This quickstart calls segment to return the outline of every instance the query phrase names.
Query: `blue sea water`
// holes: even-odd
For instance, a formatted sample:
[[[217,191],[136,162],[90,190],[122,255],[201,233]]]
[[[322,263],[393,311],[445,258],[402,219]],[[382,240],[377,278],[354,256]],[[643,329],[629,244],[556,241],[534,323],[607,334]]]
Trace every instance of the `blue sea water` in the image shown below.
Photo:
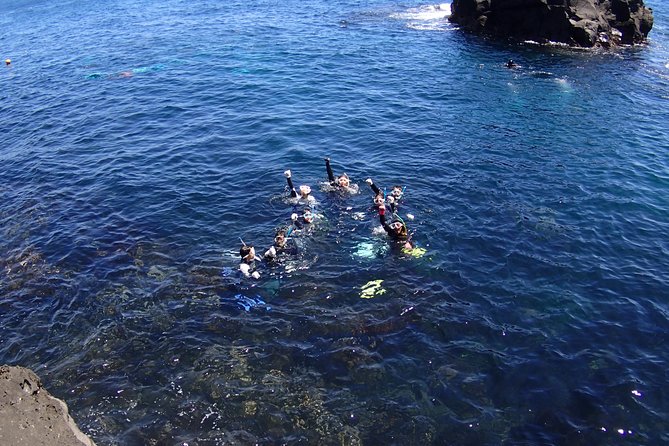
[[[444,19],[448,5],[371,0],[245,1],[181,0],[144,1],[6,0],[0,3],[0,58],[13,60],[0,70],[0,361],[34,368],[50,391],[67,402],[78,425],[100,445],[324,444],[329,445],[669,445],[668,349],[669,324],[669,6],[648,0],[656,16],[648,45],[608,52],[494,42],[463,33]],[[263,267],[258,281],[240,278],[236,272],[241,238],[261,252],[272,244],[275,228],[289,224],[293,207],[288,200],[283,171],[291,168],[296,184],[311,184],[322,217],[312,232],[295,237],[300,254],[279,265]],[[368,176],[382,187],[407,186],[400,211],[426,255],[416,259],[390,247],[372,210]],[[325,188],[325,156],[331,157],[335,173],[347,172],[361,191],[344,197]],[[514,71],[502,66],[511,57],[521,66]]]

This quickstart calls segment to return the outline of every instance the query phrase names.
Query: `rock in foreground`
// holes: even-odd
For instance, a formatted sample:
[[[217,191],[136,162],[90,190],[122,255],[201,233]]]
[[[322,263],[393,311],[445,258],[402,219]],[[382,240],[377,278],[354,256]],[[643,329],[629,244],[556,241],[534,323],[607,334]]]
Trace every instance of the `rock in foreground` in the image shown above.
[[[653,25],[653,10],[644,6],[643,0],[453,0],[450,20],[475,33],[526,40],[533,40],[541,43],[557,42],[580,47],[609,46],[637,44],[644,42]]]
[[[0,366],[0,438],[3,445],[50,446],[95,446],[92,440],[80,431],[68,413],[67,405],[62,401],[52,396],[43,388],[40,380],[35,373],[28,369],[21,367],[5,366]]]

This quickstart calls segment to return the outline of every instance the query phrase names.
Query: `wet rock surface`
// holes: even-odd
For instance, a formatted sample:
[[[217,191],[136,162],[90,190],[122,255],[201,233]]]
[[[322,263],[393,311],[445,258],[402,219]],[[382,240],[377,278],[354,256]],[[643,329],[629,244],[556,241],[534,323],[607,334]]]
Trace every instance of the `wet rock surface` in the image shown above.
[[[454,0],[452,4],[452,14],[450,20],[461,25],[465,29],[476,33],[511,38],[536,41],[540,43],[555,42],[580,47],[607,47],[636,44],[644,42],[653,25],[653,16],[652,9],[645,6],[642,0]]]
[[[34,372],[27,368],[4,365],[0,367],[0,437],[3,445],[23,445],[38,446],[42,445],[57,446],[70,446],[79,445],[94,446],[94,442],[88,437],[82,433],[68,413],[67,405],[62,401],[50,395],[47,390],[43,388],[39,378]]]

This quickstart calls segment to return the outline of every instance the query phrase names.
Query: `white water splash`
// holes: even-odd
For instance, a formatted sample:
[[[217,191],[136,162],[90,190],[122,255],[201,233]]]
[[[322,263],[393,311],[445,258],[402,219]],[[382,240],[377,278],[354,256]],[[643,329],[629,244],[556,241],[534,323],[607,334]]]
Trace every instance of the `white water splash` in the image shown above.
[[[391,14],[390,18],[401,20],[408,20],[407,27],[418,30],[442,30],[449,28],[447,20],[451,13],[451,5],[448,3],[425,5],[407,9],[406,11]]]

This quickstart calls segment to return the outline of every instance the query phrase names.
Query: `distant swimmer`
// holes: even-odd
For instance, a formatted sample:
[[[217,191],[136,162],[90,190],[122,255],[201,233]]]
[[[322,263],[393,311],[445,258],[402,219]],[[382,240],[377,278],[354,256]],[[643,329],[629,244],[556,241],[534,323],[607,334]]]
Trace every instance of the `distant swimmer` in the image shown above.
[[[406,188],[398,185],[393,186],[390,194],[386,196],[386,193],[381,191],[371,178],[369,178],[364,181],[370,186],[375,195],[374,198],[374,203],[377,208],[386,203],[390,206],[390,210],[394,213],[397,212],[397,208],[401,199],[402,199],[405,189]]]
[[[5,62],[6,66],[10,66],[11,64],[11,58],[10,60],[9,58],[5,60]]]
[[[506,62],[505,66],[510,69],[513,69],[518,67],[518,65],[511,59],[510,59]]]
[[[398,242],[403,242],[403,248],[408,250],[413,249],[413,245],[411,242],[407,226],[401,219],[396,216],[391,223],[387,223],[385,215],[386,210],[385,205],[379,205],[379,216],[380,222],[386,232],[391,239]]]
[[[256,256],[254,247],[246,244],[242,240],[242,247],[240,248],[240,252],[241,262],[239,266],[239,269],[245,277],[251,277],[255,279],[259,279],[260,275],[256,268],[256,262],[259,262],[261,259]]]
[[[297,254],[297,247],[294,242],[291,242],[292,239],[287,238],[289,233],[285,229],[281,228],[282,229],[277,230],[273,245],[265,252],[264,257],[269,260],[275,260],[279,256],[283,254],[288,255],[293,255]]]
[[[306,185],[301,185],[299,189],[300,193],[298,194],[293,184],[292,179],[292,174],[290,170],[287,170],[283,173],[287,180],[288,187],[292,198],[298,199],[298,202],[309,204],[315,203],[316,199],[311,195],[311,190],[310,186]]]
[[[330,164],[330,158],[325,157],[325,161],[328,178],[330,185],[346,192],[354,194],[358,192],[357,185],[351,185],[350,179],[346,173],[344,173],[337,177],[335,177]]]
[[[291,215],[291,219],[296,229],[301,230],[313,223],[316,216],[310,208],[306,207],[303,211],[302,215],[298,215],[296,212]]]

